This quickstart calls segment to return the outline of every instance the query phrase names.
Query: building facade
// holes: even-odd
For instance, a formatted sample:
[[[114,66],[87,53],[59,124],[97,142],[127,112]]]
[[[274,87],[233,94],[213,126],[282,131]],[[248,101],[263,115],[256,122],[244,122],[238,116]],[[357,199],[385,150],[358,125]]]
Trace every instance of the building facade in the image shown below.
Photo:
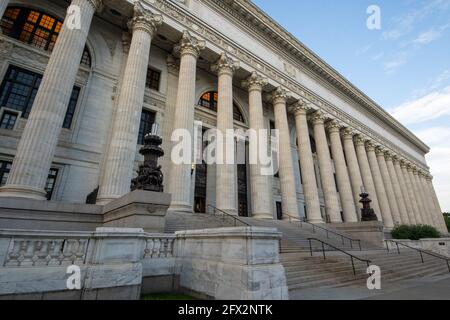
[[[89,195],[97,194],[97,204],[105,204],[130,192],[130,183],[142,158],[138,152],[144,137],[156,122],[160,125],[165,155],[161,162],[165,178],[165,191],[173,195],[169,211],[187,213],[207,213],[210,206],[233,214],[265,219],[304,219],[313,223],[359,222],[360,218],[359,195],[363,189],[369,193],[379,220],[389,229],[399,224],[430,224],[445,232],[445,226],[425,157],[430,148],[253,4],[244,0],[143,0],[138,2],[122,0],[74,0],[70,2],[55,0],[6,0],[1,3],[0,66],[0,176],[1,180],[0,197],[16,197],[84,204]],[[277,129],[279,133],[279,171],[274,177],[261,175],[259,165],[240,164],[236,165],[176,164],[171,161],[172,133],[177,129],[200,132],[198,145],[202,146],[201,133],[213,127],[224,133],[228,129]],[[246,159],[250,150],[244,143],[243,151]]]

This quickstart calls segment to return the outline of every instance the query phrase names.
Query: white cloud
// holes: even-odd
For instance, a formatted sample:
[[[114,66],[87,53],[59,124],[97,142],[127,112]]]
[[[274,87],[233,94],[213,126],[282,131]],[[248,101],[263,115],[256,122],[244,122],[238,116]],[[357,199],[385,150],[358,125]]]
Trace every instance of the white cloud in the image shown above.
[[[407,63],[407,59],[402,55],[394,58],[384,63],[384,67],[385,71],[387,74],[391,74],[395,72],[398,68],[406,64]]]
[[[423,45],[428,44],[436,40],[441,37],[442,33],[438,31],[434,30],[430,30],[425,32],[420,33],[418,37],[414,40],[413,39],[413,43]]]
[[[450,167],[449,163],[450,157],[450,127],[432,127],[416,132],[417,136],[420,138],[431,147],[431,151],[429,155],[427,155],[427,162],[431,169],[431,173],[435,176],[433,182],[443,211],[450,211]]]
[[[407,102],[395,108],[391,111],[392,115],[401,122],[405,124],[415,124],[439,118],[446,115],[450,115],[450,86],[440,91],[433,92],[419,99]]]

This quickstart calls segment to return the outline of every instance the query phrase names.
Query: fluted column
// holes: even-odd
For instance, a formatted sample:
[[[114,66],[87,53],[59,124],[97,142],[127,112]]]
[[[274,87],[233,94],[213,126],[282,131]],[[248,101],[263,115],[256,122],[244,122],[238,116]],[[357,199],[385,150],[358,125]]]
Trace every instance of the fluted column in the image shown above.
[[[416,225],[421,223],[422,222],[418,218],[420,214],[419,210],[419,206],[416,199],[412,183],[409,172],[408,171],[408,165],[405,161],[401,161],[401,168],[405,182],[409,200],[412,211],[411,217],[412,216],[413,216],[412,220],[410,217],[411,222]]]
[[[173,130],[183,130],[189,134],[191,145],[191,152],[195,152],[193,148],[194,143],[193,139],[194,135],[194,112],[195,98],[196,78],[197,60],[200,53],[205,47],[205,42],[192,37],[189,32],[185,31],[178,45],[175,46],[175,53],[180,54],[180,66],[178,80],[178,87],[176,97],[172,126]],[[191,188],[192,178],[191,173],[193,156],[189,163],[184,162],[182,163],[172,162],[169,178],[169,192],[172,196],[172,199],[169,211],[178,212],[192,213],[192,205]]]
[[[419,193],[417,188],[416,181],[414,175],[414,170],[411,164],[407,164],[407,170],[408,176],[411,186],[411,191],[412,191],[416,206],[416,211],[415,209],[416,216],[415,216],[417,225],[418,224],[425,224],[426,222],[423,216],[424,209],[423,206],[422,202],[418,194]]]
[[[101,0],[73,0],[71,4],[80,7],[80,29],[74,29],[67,26],[68,19],[65,20],[47,66],[18,147],[6,185],[0,189],[0,196],[13,197],[22,197],[42,200],[46,200],[45,184],[52,162],[76,77],[94,13],[101,5]]]
[[[398,179],[399,179],[400,187],[403,194],[405,204],[408,216],[409,222],[410,225],[414,225],[416,224],[415,213],[409,191],[408,186],[403,170],[403,163],[405,163],[401,160],[397,160],[394,164]]]
[[[151,42],[157,28],[162,22],[162,17],[145,10],[139,4],[135,6],[134,16],[129,23],[129,27],[132,31],[132,38],[122,84],[120,91],[116,114],[114,120],[111,140],[107,154],[107,159],[105,163],[105,174],[100,185],[99,195],[97,203],[103,204],[127,194],[130,190],[130,186],[133,173],[134,162],[136,155],[138,132],[144,97],[146,79],[146,75],[145,71],[148,67]]]
[[[336,177],[343,211],[344,221],[347,222],[358,222],[357,214],[350,181],[342,145],[340,133],[341,125],[336,121],[331,121],[327,126],[329,134],[332,154],[336,172]]]
[[[255,164],[250,164],[250,179],[251,191],[252,215],[254,218],[261,219],[273,219],[273,216],[271,212],[271,204],[269,194],[269,186],[267,182],[267,176],[262,175],[262,165],[260,162],[259,152],[263,142],[259,138],[265,129],[262,98],[262,89],[267,84],[267,80],[255,72],[243,83],[243,86],[248,88],[249,96],[249,122],[250,128],[255,134],[250,141],[250,154],[255,153],[259,156],[256,157],[257,163]]]
[[[338,223],[342,222],[337,194],[336,184],[334,178],[333,168],[332,166],[330,152],[327,139],[324,125],[325,117],[321,111],[317,111],[312,115],[312,120],[314,131],[314,136],[316,143],[317,152],[319,163],[320,176],[321,178],[325,202],[326,212],[330,219],[330,222],[334,223]]]
[[[359,165],[365,190],[369,195],[369,196],[372,201],[371,205],[375,212],[379,220],[381,221],[381,211],[376,191],[375,186],[370,167],[365,146],[366,139],[361,136],[357,136],[355,139],[355,147]]]
[[[417,199],[419,200],[421,211],[421,215],[420,213],[421,219],[423,224],[425,224],[429,225],[430,223],[428,213],[429,210],[427,206],[421,185],[419,175],[419,171],[416,166],[413,169],[413,181],[416,192]]]
[[[287,91],[280,87],[273,92],[272,97],[275,119],[275,127],[279,132],[279,174],[280,180],[282,201],[283,219],[287,219],[291,217],[295,219],[299,219],[299,212],[297,203],[295,177],[294,174],[293,163],[289,130],[286,106]]]
[[[409,219],[406,207],[405,201],[400,185],[400,181],[395,169],[394,163],[399,161],[390,154],[386,158],[386,162],[388,169],[389,174],[394,191],[394,193],[397,204],[399,211],[402,224],[407,225],[409,224]]]
[[[432,182],[433,178],[430,174],[429,176],[427,176],[426,180],[428,187],[429,193],[433,202],[435,210],[435,216],[438,218],[436,219],[440,226],[440,229],[443,234],[448,234],[449,232],[448,230],[444,219],[442,210],[440,205]]]
[[[425,210],[424,214],[426,218],[428,224],[432,226],[436,226],[434,217],[433,216],[434,208],[434,204],[435,203],[431,204],[428,192],[424,185],[424,173],[420,171],[419,171],[417,176],[418,186],[422,196],[423,203]]]
[[[224,164],[217,164],[216,169],[216,204],[217,208],[234,215],[238,215],[236,198],[237,186],[237,167],[235,161],[233,164],[227,163],[227,159],[231,160],[235,159],[235,149],[234,144],[228,148],[225,142],[227,131],[234,129],[233,108],[233,83],[232,85],[234,71],[239,68],[239,63],[233,60],[225,54],[222,55],[215,65],[211,68],[218,73],[218,96],[217,129],[222,133],[224,140],[222,152]]]
[[[308,128],[307,113],[309,109],[304,101],[295,104],[292,108],[295,117],[296,129],[298,144],[298,154],[302,179],[306,210],[307,220],[311,223],[322,223],[324,222],[321,215],[319,198],[316,178],[315,173],[309,132]]]
[[[359,216],[362,205],[359,201],[360,201],[361,188],[363,185],[363,183],[356,153],[353,138],[355,134],[351,129],[347,128],[342,131],[342,137],[345,155],[346,160],[351,183],[351,184],[355,206],[358,212],[358,218]]]
[[[0,2],[0,19],[2,18],[5,12],[7,7],[8,7],[9,1],[10,0],[3,0],[1,1]],[[0,32],[1,34],[1,29]]]
[[[370,166],[380,207],[381,211],[381,215],[385,228],[393,228],[394,224],[391,211],[385,187],[383,180],[375,151],[376,147],[372,142],[368,142],[366,146],[367,153]]]
[[[401,225],[402,222],[394,190],[386,161],[387,156],[386,151],[381,148],[377,148],[376,152],[381,174],[385,188],[389,204],[394,225]]]

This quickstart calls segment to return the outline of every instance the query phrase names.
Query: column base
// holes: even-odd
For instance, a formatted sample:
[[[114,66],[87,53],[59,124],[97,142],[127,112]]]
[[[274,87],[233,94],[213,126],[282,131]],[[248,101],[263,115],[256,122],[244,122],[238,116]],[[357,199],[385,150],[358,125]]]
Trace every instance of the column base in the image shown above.
[[[101,205],[103,206],[108,204],[115,200],[119,199],[121,197],[113,197],[109,196],[111,197],[102,197],[97,199],[96,204],[97,205]]]
[[[291,221],[296,222],[300,221],[300,218],[293,215],[285,214],[287,215],[283,215],[282,218],[283,221]]]
[[[267,213],[252,213],[252,215],[251,217],[258,220],[274,220],[273,216],[271,214]]]
[[[323,219],[308,219],[307,222],[313,224],[325,224],[325,223]]]
[[[193,214],[193,208],[191,204],[180,203],[180,204],[175,203],[171,203],[170,206],[167,211],[169,213],[189,214]]]
[[[38,188],[34,188],[26,186],[12,185],[7,185],[5,186],[0,188],[0,197],[1,197],[24,198],[43,201],[47,200],[47,193],[43,190]]]

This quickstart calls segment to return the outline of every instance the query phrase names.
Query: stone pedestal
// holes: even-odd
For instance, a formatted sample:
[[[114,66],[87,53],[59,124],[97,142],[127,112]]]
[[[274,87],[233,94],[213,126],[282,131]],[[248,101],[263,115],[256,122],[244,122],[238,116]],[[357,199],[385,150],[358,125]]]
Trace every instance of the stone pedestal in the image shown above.
[[[142,228],[147,232],[160,233],[164,233],[165,218],[171,199],[170,194],[152,192],[146,191],[136,190],[118,199],[111,202],[104,206],[104,226],[107,227],[134,228]]]
[[[377,246],[383,247],[384,241],[383,223],[379,221],[372,221],[368,222],[346,223],[332,224],[330,226],[338,231],[345,233],[351,237],[355,239],[359,239],[362,241],[367,242],[373,244]]]

